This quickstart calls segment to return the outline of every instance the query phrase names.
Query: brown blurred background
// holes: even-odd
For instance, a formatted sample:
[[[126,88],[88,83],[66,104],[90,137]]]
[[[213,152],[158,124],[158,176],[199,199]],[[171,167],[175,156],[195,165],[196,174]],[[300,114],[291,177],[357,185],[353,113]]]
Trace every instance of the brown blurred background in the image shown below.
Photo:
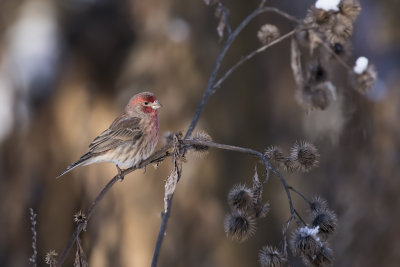
[[[30,206],[38,213],[38,265],[44,266],[44,255],[50,250],[63,251],[74,228],[73,214],[80,210],[85,211],[101,189],[116,172],[115,167],[108,163],[79,168],[58,180],[54,179],[68,165],[84,153],[92,139],[108,126],[133,94],[147,90],[154,91],[164,107],[160,112],[161,132],[186,130],[200,100],[222,44],[218,39],[213,9],[206,6],[202,0],[57,0],[0,0],[0,266],[26,266],[32,253],[29,214]],[[250,147],[261,151],[270,145],[278,145],[287,151],[297,138],[310,140],[318,147],[321,155],[321,166],[307,175],[285,174],[288,182],[309,197],[318,194],[327,199],[339,218],[339,228],[330,241],[336,256],[334,266],[398,266],[400,259],[400,235],[398,231],[400,202],[400,90],[400,30],[400,2],[395,0],[378,1],[360,0],[363,10],[355,25],[353,60],[359,56],[367,56],[377,67],[380,79],[368,96],[363,96],[347,87],[343,80],[339,99],[328,110],[305,113],[295,101],[294,92],[295,87],[290,68],[289,41],[284,42],[246,63],[225,82],[220,90],[210,98],[197,128],[207,131],[217,142]],[[259,221],[256,236],[245,243],[238,244],[227,239],[223,231],[224,216],[229,210],[225,197],[232,186],[240,182],[250,184],[256,160],[246,155],[213,149],[207,158],[199,160],[190,155],[184,167],[183,177],[178,186],[167,233],[161,252],[159,266],[257,266],[258,250],[265,244],[280,245],[282,225],[289,216],[288,204],[282,188],[274,178],[265,187],[264,199],[270,201],[272,210],[268,217]],[[159,226],[163,200],[164,181],[172,167],[169,159],[155,169],[151,167],[128,175],[122,183],[117,183],[97,208],[82,238],[90,266],[149,266]],[[276,15],[266,14],[253,21],[234,43],[223,64],[225,68],[259,45],[256,36],[257,29],[266,22],[276,24],[282,32],[290,31],[292,24]],[[234,27],[258,5],[258,1],[238,1],[223,1],[230,10],[229,20]],[[301,19],[313,1],[270,0],[272,4]],[[305,212],[304,203],[294,195],[296,207]],[[71,251],[66,267],[72,265],[75,251]],[[291,266],[301,266],[299,259],[292,259]]]

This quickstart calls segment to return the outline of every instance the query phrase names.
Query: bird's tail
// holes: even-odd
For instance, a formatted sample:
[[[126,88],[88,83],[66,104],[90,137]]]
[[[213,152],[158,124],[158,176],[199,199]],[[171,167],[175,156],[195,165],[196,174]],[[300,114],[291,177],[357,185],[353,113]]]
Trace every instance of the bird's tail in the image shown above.
[[[85,154],[84,154],[81,158],[67,167],[65,171],[64,171],[59,175],[55,178],[57,179],[64,175],[65,174],[69,172],[75,168],[84,164],[87,160],[91,158],[92,154],[93,153],[89,152]]]

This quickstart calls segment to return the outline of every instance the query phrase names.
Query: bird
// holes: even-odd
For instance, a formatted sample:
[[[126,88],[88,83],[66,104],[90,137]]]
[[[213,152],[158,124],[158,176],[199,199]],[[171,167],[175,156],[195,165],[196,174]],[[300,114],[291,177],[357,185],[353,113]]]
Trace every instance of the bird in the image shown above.
[[[153,151],[158,141],[159,122],[158,121],[158,110],[161,106],[155,95],[150,92],[141,92],[131,97],[123,112],[112,122],[110,126],[94,139],[89,146],[88,152],[80,157],[80,159],[68,166],[57,178],[59,178],[77,167],[102,162],[112,162],[116,165],[119,175],[121,175],[121,168],[126,169],[137,165],[143,160],[149,157]]]

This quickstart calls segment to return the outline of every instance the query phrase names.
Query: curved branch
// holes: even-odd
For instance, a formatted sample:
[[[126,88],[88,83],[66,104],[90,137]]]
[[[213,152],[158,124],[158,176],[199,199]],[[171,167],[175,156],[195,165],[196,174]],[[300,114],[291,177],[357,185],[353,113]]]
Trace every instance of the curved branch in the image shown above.
[[[250,22],[257,16],[263,13],[272,12],[282,16],[291,21],[297,23],[301,22],[294,17],[276,8],[270,7],[264,7],[261,5],[256,9],[242,21],[236,29],[230,34],[225,43],[217,59],[215,66],[209,79],[207,87],[204,93],[200,103],[197,109],[193,119],[185,135],[185,138],[188,138],[192,133],[197,123],[201,113],[210,95],[211,95],[215,92],[215,88],[214,83],[222,62],[228,50],[235,39],[249,22]]]
[[[256,156],[262,160],[266,166],[268,170],[272,171],[279,179],[283,186],[285,190],[288,199],[291,216],[295,218],[295,211],[291,196],[289,189],[294,187],[289,186],[286,181],[282,176],[277,169],[273,167],[267,158],[264,154],[258,151],[252,149],[235,146],[220,144],[212,142],[201,141],[188,139],[186,139],[181,141],[185,144],[192,145],[198,145],[217,148],[220,149],[240,152],[250,154]]]
[[[294,17],[276,8],[270,7],[264,7],[265,1],[262,1],[259,7],[244,19],[234,31],[230,33],[217,59],[215,66],[209,79],[208,84],[203,96],[189,127],[185,135],[185,138],[189,137],[195,128],[204,107],[210,95],[214,93],[217,86],[219,86],[238,66],[258,53],[262,52],[270,46],[277,43],[278,41],[273,42],[268,46],[261,47],[237,63],[215,84],[214,84],[223,59],[234,40],[244,28],[251,21],[260,14],[268,12],[272,12],[296,23],[301,22]],[[153,163],[157,163],[162,161],[167,157],[171,155],[168,151],[172,146],[172,144],[168,144],[147,159],[143,161],[137,166],[124,170],[119,174],[113,177],[107,184],[99,194],[89,208],[86,214],[87,218],[85,222],[78,224],[66,247],[57,260],[57,266],[62,266],[69,252],[82,230],[84,230],[87,223],[98,204],[117,181],[129,173]],[[261,158],[267,167],[267,180],[269,176],[269,170],[273,171],[279,178],[284,186],[288,196],[291,213],[293,217],[294,210],[287,184],[284,179],[280,176],[279,172],[273,168],[266,157],[260,152],[251,149],[232,146],[213,143],[214,142],[204,142],[186,139],[182,143],[191,144],[206,145],[217,148],[251,154]],[[162,213],[162,220],[153,258],[152,266],[156,266],[159,252],[162,243],[170,213],[173,194],[167,203],[167,211]],[[280,41],[287,37],[289,36],[282,36]],[[292,32],[288,34],[294,34]]]
[[[86,226],[86,225],[98,204],[108,192],[117,181],[124,178],[128,174],[138,169],[140,169],[152,163],[157,163],[163,161],[166,157],[170,156],[169,149],[173,146],[170,144],[168,144],[162,148],[154,153],[148,158],[144,160],[137,166],[129,168],[124,170],[119,174],[113,177],[106,185],[101,191],[90,206],[86,214],[86,221],[78,224],[68,243],[66,247],[57,260],[57,267],[61,266],[65,262],[66,258],[79,235]]]
[[[296,30],[293,30],[288,33],[275,40],[270,43],[259,48],[253,51],[246,56],[242,58],[231,67],[215,84],[213,87],[213,91],[214,90],[220,86],[236,69],[245,62],[247,61],[259,53],[263,52],[264,51],[270,47],[286,39],[296,33]]]

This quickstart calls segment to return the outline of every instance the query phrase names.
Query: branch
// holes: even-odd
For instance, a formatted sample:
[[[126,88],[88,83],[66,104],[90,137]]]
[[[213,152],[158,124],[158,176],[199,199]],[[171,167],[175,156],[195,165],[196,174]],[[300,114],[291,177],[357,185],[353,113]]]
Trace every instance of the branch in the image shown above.
[[[162,213],[162,221],[158,235],[157,240],[154,251],[151,267],[156,267],[157,265],[158,260],[161,247],[166,230],[167,226],[167,223],[170,215],[171,209],[171,203],[173,198],[173,194],[167,201],[167,210],[163,212]]]
[[[180,140],[180,149],[185,150],[194,145],[198,145],[202,146],[211,147],[224,150],[234,151],[247,154],[252,155],[262,160],[266,167],[267,171],[267,180],[269,176],[269,171],[271,171],[278,177],[285,189],[288,199],[291,217],[291,218],[295,218],[296,216],[295,210],[292,201],[289,188],[293,188],[287,184],[284,178],[280,175],[279,171],[274,168],[269,161],[265,155],[261,152],[248,148],[229,145],[212,142],[195,140],[191,139]],[[151,267],[156,267],[159,254],[167,226],[168,220],[170,216],[173,194],[167,201],[166,210],[162,214],[162,220],[153,256],[152,263]],[[264,185],[266,182],[264,180]]]
[[[297,194],[306,202],[307,202],[307,203],[310,207],[312,203],[301,193],[292,187],[289,187],[289,189]]]
[[[210,142],[194,140],[189,139],[186,139],[181,142],[188,145],[198,145],[217,148],[220,149],[234,151],[248,154],[253,155],[257,157],[262,160],[268,170],[272,171],[279,179],[283,186],[285,190],[288,199],[290,211],[292,217],[296,217],[295,214],[295,210],[292,201],[291,195],[289,189],[291,189],[294,187],[289,186],[285,180],[277,169],[273,167],[267,158],[263,153],[249,148],[245,148],[236,146],[221,144]]]
[[[243,63],[258,53],[279,42],[293,34],[293,31],[273,42],[254,51],[234,65],[216,84],[214,84],[223,59],[234,40],[244,28],[251,21],[260,14],[268,12],[272,12],[296,23],[301,22],[294,17],[276,8],[270,7],[264,7],[265,1],[262,1],[258,8],[245,18],[232,33],[228,27],[229,35],[217,59],[216,63],[209,80],[207,87],[200,103],[197,109],[193,119],[185,135],[185,138],[189,137],[195,128],[204,107],[210,95],[214,93],[216,88],[238,67]],[[78,224],[65,249],[58,258],[56,266],[60,266],[64,263],[69,252],[82,230],[84,230],[88,221],[93,213],[98,204],[117,181],[124,178],[124,176],[136,170],[144,167],[152,163],[157,163],[162,161],[167,157],[171,156],[168,150],[172,147],[171,143],[156,152],[147,159],[143,161],[137,166],[124,170],[119,174],[113,177],[106,185],[96,198],[89,208],[86,214],[86,221]],[[238,147],[207,142],[203,142],[185,139],[184,143],[189,144],[207,145],[211,147],[251,154],[261,158],[267,167],[267,179],[270,170],[277,174],[285,188],[289,201],[291,215],[294,216],[294,210],[287,184],[277,171],[271,165],[266,157],[260,152],[251,149]],[[156,266],[158,257],[170,214],[173,196],[173,193],[166,203],[165,211],[162,214],[162,220],[154,254],[153,257],[152,266]]]
[[[57,260],[57,267],[60,267],[64,263],[69,252],[81,232],[85,229],[86,225],[98,204],[103,198],[110,190],[115,183],[119,180],[123,180],[126,175],[138,169],[144,168],[148,165],[153,163],[157,163],[163,161],[166,157],[170,156],[169,150],[172,146],[172,144],[168,144],[162,148],[154,153],[148,158],[144,160],[137,166],[129,168],[124,170],[119,174],[113,177],[100,192],[91,205],[86,213],[86,221],[78,224],[68,243],[66,247]]]
[[[29,208],[30,213],[30,217],[32,236],[32,245],[33,253],[31,257],[29,259],[29,263],[33,265],[35,267],[37,266],[37,235],[36,226],[37,222],[36,217],[37,215],[32,208]]]
[[[219,70],[222,62],[228,50],[235,39],[248,23],[257,16],[263,13],[272,12],[277,14],[291,21],[297,23],[301,22],[296,18],[276,8],[270,7],[264,7],[261,5],[256,9],[242,21],[236,29],[230,34],[225,43],[217,59],[215,66],[209,79],[207,87],[204,93],[201,101],[197,109],[193,119],[185,135],[185,138],[188,138],[192,133],[199,119],[201,113],[209,97],[215,92],[215,88],[214,84]]]
[[[233,32],[230,32],[230,28],[228,28],[229,35],[218,57],[214,68],[209,79],[207,87],[205,91],[189,127],[185,135],[185,139],[189,138],[197,124],[202,111],[210,96],[216,91],[215,81],[222,62],[228,50],[235,39],[248,23],[258,15],[267,12],[272,12],[282,16],[289,20],[298,24],[300,21],[294,17],[276,8],[270,7],[264,7],[265,1],[261,1],[260,5],[249,15],[245,18]],[[166,211],[162,213],[162,220],[157,240],[152,263],[152,267],[156,267],[160,248],[162,244],[170,214],[173,194],[166,205]],[[220,145],[225,148],[220,147],[218,148],[237,151],[238,147],[224,145]],[[292,216],[294,216],[294,209],[290,197],[290,193],[287,189],[286,191],[289,197],[289,201]],[[259,52],[257,52],[247,59],[242,61],[235,65],[231,72],[244,62]],[[267,180],[269,176],[268,170],[272,167],[267,159],[264,157],[266,165],[270,167],[267,168]],[[219,83],[219,85],[231,74],[227,72]],[[248,151],[250,154],[256,152],[257,156],[263,157],[262,153],[252,150],[252,152]],[[269,47],[264,47],[260,52],[268,48]],[[238,151],[242,153],[246,151]],[[272,44],[278,43],[276,42]]]
[[[293,30],[288,33],[275,40],[270,43],[263,46],[253,51],[246,56],[242,58],[229,69],[215,84],[212,89],[215,91],[233,72],[234,71],[241,65],[256,55],[264,51],[274,45],[277,44],[291,36],[297,32],[297,30]]]

